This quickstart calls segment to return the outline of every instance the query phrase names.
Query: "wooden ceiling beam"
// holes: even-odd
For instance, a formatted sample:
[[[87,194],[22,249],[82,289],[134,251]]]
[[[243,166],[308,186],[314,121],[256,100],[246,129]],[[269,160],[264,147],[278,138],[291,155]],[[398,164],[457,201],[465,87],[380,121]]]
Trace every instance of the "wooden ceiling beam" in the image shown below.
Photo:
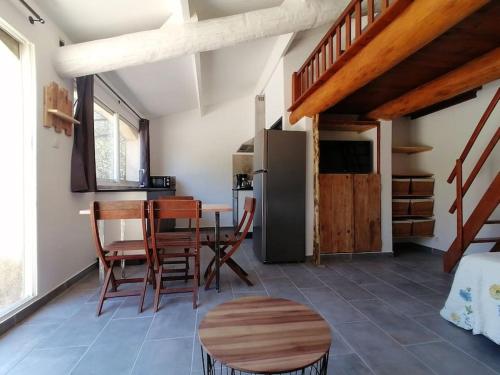
[[[500,78],[500,48],[496,48],[490,52],[440,77],[405,94],[400,97],[388,102],[368,113],[367,117],[371,118],[389,120],[409,114],[456,96],[477,87]]]
[[[365,85],[389,70],[468,16],[489,2],[488,0],[418,0],[409,5],[404,12],[400,15],[345,65],[341,68],[312,94],[297,108],[290,114],[290,123],[294,124],[305,116],[310,117],[326,110]]]

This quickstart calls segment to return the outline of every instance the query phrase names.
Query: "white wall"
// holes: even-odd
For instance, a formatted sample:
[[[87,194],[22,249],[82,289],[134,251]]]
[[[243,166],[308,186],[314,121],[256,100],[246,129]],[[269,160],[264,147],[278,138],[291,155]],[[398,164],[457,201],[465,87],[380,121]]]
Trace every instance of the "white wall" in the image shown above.
[[[265,99],[265,109],[266,129],[269,129],[280,117],[286,117],[285,102],[284,96],[285,87],[284,64],[283,59],[281,59],[266,87],[264,91]]]
[[[175,114],[152,120],[150,124],[151,150],[151,175],[176,175],[177,190],[176,195],[191,195],[207,203],[223,203],[232,205],[232,155],[242,143],[253,137],[254,124],[252,122],[254,107],[254,97],[249,97],[226,102],[222,104],[208,108],[207,113],[201,118],[198,110],[194,110]],[[221,214],[221,226],[232,226],[232,213]],[[201,225],[213,225],[213,217],[203,218]]]
[[[38,282],[38,296],[42,296],[95,261],[95,251],[91,241],[88,217],[80,216],[78,210],[87,207],[94,194],[71,194],[70,189],[70,163],[73,138],[55,132],[42,126],[43,110],[43,87],[53,81],[73,92],[72,81],[59,79],[52,66],[52,57],[58,46],[60,36],[67,40],[62,32],[54,27],[50,19],[43,15],[48,22],[44,25],[30,25],[27,20],[27,15],[9,1],[0,1],[0,15],[4,20],[18,31],[35,46],[36,64],[36,109],[37,113],[36,130],[37,158],[37,210],[38,232],[37,236]],[[4,181],[15,188],[15,181]]]
[[[446,251],[456,236],[456,216],[447,212],[455,197],[455,183],[449,185],[446,181],[454,165],[455,161],[459,156],[499,85],[500,80],[484,86],[478,93],[477,98],[415,120],[401,119],[397,120],[394,125],[395,141],[434,146],[432,151],[408,156],[404,155],[394,156],[395,167],[402,169],[406,165],[416,170],[421,170],[435,174],[435,205],[434,212],[436,220],[435,237],[417,241],[424,245]],[[474,183],[464,199],[464,213],[465,219],[469,216],[493,179],[499,171],[500,161],[500,146],[496,146],[493,153],[482,169]],[[468,177],[472,169],[486,145],[490,141],[500,122],[500,109],[498,106],[491,116],[482,133],[464,165],[464,177]],[[479,237],[492,237],[500,235],[500,226],[489,225],[482,230]],[[492,247],[488,245],[472,245],[471,249],[481,251]],[[500,213],[496,211],[498,219]]]

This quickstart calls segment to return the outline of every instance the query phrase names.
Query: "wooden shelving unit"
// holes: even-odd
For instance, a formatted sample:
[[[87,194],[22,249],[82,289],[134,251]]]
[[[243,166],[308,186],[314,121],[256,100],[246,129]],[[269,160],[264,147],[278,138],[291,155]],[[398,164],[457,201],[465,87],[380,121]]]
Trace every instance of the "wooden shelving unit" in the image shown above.
[[[430,146],[424,146],[420,145],[422,146],[393,146],[392,148],[392,152],[395,153],[409,154],[413,154],[430,151],[434,148]]]
[[[393,239],[429,238],[433,236],[435,221],[433,214],[433,197],[434,181],[432,180],[433,174],[422,172],[408,172],[393,175]],[[428,206],[422,210],[422,204]],[[425,186],[422,190],[422,182]]]

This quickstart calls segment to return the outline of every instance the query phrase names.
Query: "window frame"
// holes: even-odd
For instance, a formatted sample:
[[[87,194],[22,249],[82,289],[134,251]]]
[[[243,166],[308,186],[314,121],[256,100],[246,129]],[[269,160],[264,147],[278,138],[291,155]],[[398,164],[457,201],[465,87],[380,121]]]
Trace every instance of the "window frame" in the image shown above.
[[[100,96],[94,94],[94,104],[98,105],[108,112],[113,116],[114,137],[113,144],[113,151],[114,155],[113,162],[113,179],[98,179],[96,175],[97,188],[122,187],[138,187],[140,182],[139,181],[125,180],[120,180],[120,119],[137,132],[137,136],[139,137],[139,127],[134,125],[122,111],[113,109],[106,101],[102,100]]]
[[[23,238],[24,264],[24,285],[26,296],[2,311],[0,315],[0,320],[8,319],[27,306],[38,297],[38,245],[37,240],[38,236],[37,217],[38,213],[37,190],[37,94],[36,60],[35,55],[35,45],[21,33],[0,16],[0,28],[19,43],[19,58],[21,66],[22,84],[22,129],[24,141],[23,150],[23,180],[27,182],[22,184],[24,198],[23,202],[24,234]]]

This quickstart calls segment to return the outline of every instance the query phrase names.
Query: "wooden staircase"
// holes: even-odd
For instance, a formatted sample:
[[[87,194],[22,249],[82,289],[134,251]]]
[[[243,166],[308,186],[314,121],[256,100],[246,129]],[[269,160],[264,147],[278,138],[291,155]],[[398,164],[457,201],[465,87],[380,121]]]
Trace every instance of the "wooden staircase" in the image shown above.
[[[500,88],[499,88],[480,120],[459,159],[457,159],[456,164],[448,179],[448,183],[452,183],[455,179],[457,197],[449,210],[450,214],[456,211],[457,221],[457,236],[443,257],[443,266],[445,272],[451,272],[471,243],[492,243],[494,245],[491,251],[500,251],[500,237],[484,238],[477,238],[479,231],[486,225],[496,225],[500,224],[500,220],[490,220],[490,217],[500,202],[500,171],[496,176],[479,202],[465,223],[463,223],[463,200],[465,195],[473,183],[479,172],[500,139],[500,127],[498,127],[493,137],[484,150],[464,185],[463,182],[463,164],[479,135],[495,108],[500,98]]]

